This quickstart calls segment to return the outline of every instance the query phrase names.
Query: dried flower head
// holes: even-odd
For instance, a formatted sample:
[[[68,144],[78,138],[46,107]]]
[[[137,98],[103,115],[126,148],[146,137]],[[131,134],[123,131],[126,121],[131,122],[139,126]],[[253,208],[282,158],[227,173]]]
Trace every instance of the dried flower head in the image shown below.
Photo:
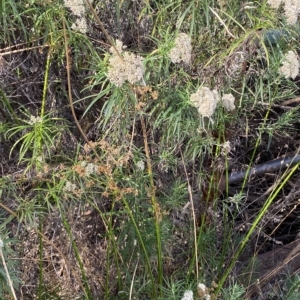
[[[197,289],[198,297],[202,299],[204,298],[206,300],[210,300],[209,289],[204,285],[206,284],[200,283],[199,283],[197,287]]]
[[[36,117],[32,115],[31,114],[30,119],[28,123],[31,125],[36,125],[34,124],[42,123],[42,118],[38,116]]]
[[[109,50],[112,54],[117,55],[122,53],[124,49],[126,49],[127,46],[125,45],[123,45],[122,41],[118,40],[116,40],[115,47],[111,46]]]
[[[81,162],[81,166],[85,169],[85,173],[86,175],[90,175],[98,172],[98,166],[93,163],[87,163],[86,161],[82,161],[84,162]]]
[[[67,180],[63,189],[63,191],[68,192],[73,192],[75,191],[77,187],[76,184],[74,184],[68,181]]]
[[[231,94],[227,94],[223,95],[222,100],[221,102],[223,107],[228,111],[233,111],[235,109],[235,105],[234,104],[235,100],[234,96],[230,93]]]
[[[283,1],[284,0],[269,0],[266,2],[268,2],[270,6],[276,9],[278,9]]]
[[[287,24],[292,25],[297,23],[299,12],[300,14],[300,1],[298,0],[285,0],[284,11],[285,15],[287,19]]]
[[[299,73],[299,66],[300,68],[299,59],[297,53],[293,51],[288,51],[284,58],[282,65],[279,69],[278,72],[286,78],[290,78],[295,79]]]
[[[70,9],[74,15],[81,16],[82,16],[86,13],[85,12],[84,0],[66,0],[64,1],[65,7],[66,7]]]
[[[231,150],[231,148],[230,141],[227,141],[220,145],[221,147],[221,155],[224,156],[228,154]]]
[[[183,297],[182,296],[181,300],[193,300],[193,292],[191,290],[187,290],[186,292],[185,290]]]
[[[211,90],[207,87],[202,87],[198,89],[198,91],[194,94],[192,94],[190,99],[191,101],[198,110],[198,111],[202,116],[207,117],[211,117],[213,114],[215,110],[220,99],[218,94],[216,90]]]
[[[287,20],[287,23],[290,25],[296,24],[300,10],[300,1],[298,0],[268,0],[268,2],[272,8],[278,9],[281,5],[282,3],[284,6],[284,14]]]
[[[141,171],[143,171],[145,169],[145,165],[144,161],[141,160],[137,162],[136,165],[137,169]]]
[[[188,65],[191,63],[191,55],[192,51],[191,38],[187,35],[184,33],[179,33],[179,34],[175,40],[175,45],[171,50],[169,56],[172,62],[174,63],[178,63],[182,62]]]
[[[65,0],[64,3],[65,7],[69,8],[72,12],[72,13],[78,17],[78,19],[72,24],[71,29],[79,31],[84,34],[86,33],[88,28],[85,16],[86,11],[84,3],[86,2],[83,0]]]
[[[86,34],[87,30],[88,30],[88,26],[85,18],[80,18],[76,20],[75,23],[72,24],[71,28],[76,31],[78,31],[84,34]]]
[[[133,84],[142,80],[144,73],[144,68],[142,63],[143,59],[142,57],[128,52],[123,52],[124,47],[121,41],[117,40],[116,43],[116,47],[119,53],[111,46],[110,51],[112,54],[110,58],[109,57],[109,62],[110,66],[108,72],[108,77],[112,83],[119,87],[123,85],[126,80]]]

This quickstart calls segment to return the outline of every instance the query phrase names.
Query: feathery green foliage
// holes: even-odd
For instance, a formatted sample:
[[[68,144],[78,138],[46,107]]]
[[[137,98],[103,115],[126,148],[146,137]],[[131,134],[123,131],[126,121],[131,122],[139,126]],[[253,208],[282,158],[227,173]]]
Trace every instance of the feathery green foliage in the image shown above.
[[[252,201],[248,175],[235,192],[227,185],[219,192],[221,176],[246,165],[247,170],[259,162],[265,152],[280,156],[276,141],[296,138],[298,127],[298,106],[290,107],[287,102],[298,97],[298,80],[290,78],[280,69],[288,51],[300,52],[296,25],[286,25],[286,15],[270,6],[269,1],[242,3],[236,0],[224,1],[97,1],[32,1],[0,1],[1,22],[0,91],[0,149],[1,155],[0,201],[1,231],[3,237],[15,236],[16,240],[5,239],[4,256],[16,294],[43,299],[179,299],[188,290],[203,299],[244,299],[250,295],[255,275],[239,276],[235,268],[245,249],[255,257],[261,235],[258,228],[267,235],[272,231],[266,220],[273,210],[290,188],[289,183],[298,166],[289,169],[273,183],[273,191],[260,201]],[[294,300],[299,285],[297,275],[288,279],[282,293]],[[0,267],[0,297],[5,298],[11,293],[5,271]],[[179,36],[187,43],[178,47]],[[16,264],[14,258],[20,257],[20,263]],[[250,262],[243,261],[245,270]]]

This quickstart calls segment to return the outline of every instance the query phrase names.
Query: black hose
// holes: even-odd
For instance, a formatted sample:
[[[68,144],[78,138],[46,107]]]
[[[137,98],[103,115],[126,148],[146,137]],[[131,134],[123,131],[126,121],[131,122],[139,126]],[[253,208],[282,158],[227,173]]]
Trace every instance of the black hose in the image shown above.
[[[300,155],[297,155],[293,157],[287,157],[274,160],[251,168],[250,170],[234,172],[230,174],[229,175],[227,180],[225,181],[229,184],[236,183],[245,179],[246,175],[247,174],[248,174],[248,178],[276,171],[293,166],[300,162]]]

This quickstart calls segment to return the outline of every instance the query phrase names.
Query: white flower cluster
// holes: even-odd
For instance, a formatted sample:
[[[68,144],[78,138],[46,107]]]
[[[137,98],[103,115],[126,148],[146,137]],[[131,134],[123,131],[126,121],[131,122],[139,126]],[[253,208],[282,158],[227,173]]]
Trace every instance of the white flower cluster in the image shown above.
[[[199,283],[197,287],[197,292],[198,296],[197,299],[200,298],[200,299],[209,300],[211,299],[211,296],[209,294],[209,289],[204,285],[206,284]],[[189,290],[186,290],[184,293],[183,298],[182,296],[181,300],[192,300],[194,299],[193,295],[193,291]]]
[[[231,150],[231,146],[230,141],[228,141],[224,142],[224,143],[220,145],[221,149],[221,155],[224,156],[228,154],[228,152],[229,154]]]
[[[200,87],[196,93],[192,94],[190,100],[198,110],[198,111],[202,116],[207,117],[211,117],[216,109],[217,105],[220,100],[217,90],[211,90],[207,87]],[[234,96],[231,94],[224,94],[221,100],[221,103],[224,108],[228,111],[233,111],[235,108],[234,102],[235,100]]]
[[[183,297],[182,296],[181,300],[193,300],[193,292],[191,290],[187,290],[186,292],[185,290]]]
[[[284,58],[282,65],[279,69],[278,72],[286,78],[290,78],[294,79],[298,76],[299,72],[300,65],[298,56],[296,52],[292,51],[288,51]]]
[[[296,24],[298,17],[298,16],[300,13],[300,1],[298,0],[268,0],[268,2],[272,8],[278,9],[282,3],[283,5],[284,3],[284,13],[287,20],[287,23],[290,25]]]
[[[88,27],[86,20],[86,18],[80,18],[76,20],[75,23],[72,24],[71,28],[76,31],[78,31],[84,34],[86,34]]]
[[[222,98],[222,106],[228,111],[233,111],[235,108],[235,104],[234,106],[235,99],[233,95],[231,94],[224,94]]]
[[[64,192],[71,192],[75,191],[77,187],[76,184],[74,184],[68,181],[67,180],[63,189]]]
[[[65,7],[66,7],[70,9],[74,15],[76,15],[78,18],[75,23],[72,24],[71,28],[74,30],[79,31],[84,34],[86,33],[88,28],[85,16],[86,11],[84,3],[86,2],[83,0],[66,0],[64,1]]]
[[[182,62],[188,65],[191,63],[191,57],[192,51],[191,38],[187,35],[184,33],[180,33],[176,39],[175,40],[175,45],[171,50],[169,54],[170,58],[173,63],[178,63]]]
[[[83,167],[86,175],[90,175],[98,172],[98,166],[93,163],[87,163],[86,161],[82,161],[81,163],[81,167]]]
[[[199,283],[197,287],[198,296],[202,299],[208,300],[212,299],[211,298],[209,294],[209,289],[204,285],[206,284]]]
[[[36,117],[32,115],[31,114],[30,119],[28,123],[31,125],[34,125],[42,122],[42,118],[38,116]]]
[[[117,40],[116,43],[116,47],[119,53],[111,46],[110,51],[112,54],[110,58],[109,57],[109,62],[110,66],[108,72],[108,77],[110,81],[114,84],[119,87],[123,85],[126,80],[133,84],[142,80],[144,73],[144,68],[142,63],[143,59],[142,57],[128,52],[123,52],[124,47],[121,41]]]
[[[144,171],[145,167],[145,165],[144,161],[141,160],[137,162],[136,165],[137,169],[141,171]]]
[[[220,100],[218,93],[216,90],[211,90],[207,87],[202,87],[198,89],[198,91],[194,94],[192,94],[190,99],[191,101],[198,110],[198,111],[202,116],[207,117],[211,117],[213,114],[217,106],[217,104]]]
[[[298,16],[300,12],[300,1],[298,0],[286,0],[284,9],[285,11],[285,15],[287,19],[287,23],[290,25],[296,24],[298,19]]]
[[[284,0],[270,0],[266,1],[268,2],[270,6],[276,9],[278,9],[281,4],[283,1]]]

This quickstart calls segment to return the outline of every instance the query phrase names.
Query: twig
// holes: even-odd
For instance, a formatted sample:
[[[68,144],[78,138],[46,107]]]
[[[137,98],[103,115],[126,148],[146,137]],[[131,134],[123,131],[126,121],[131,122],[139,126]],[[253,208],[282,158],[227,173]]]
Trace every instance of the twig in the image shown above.
[[[217,13],[218,12],[215,12],[210,6],[209,8],[211,11],[217,18],[224,27],[226,31],[232,38],[236,38],[229,30],[225,23],[224,22],[221,18]]]
[[[188,190],[192,212],[193,217],[194,237],[195,258],[195,265],[196,277],[198,283],[199,281],[198,260],[198,253],[197,238],[197,234],[196,219],[195,215],[194,204],[193,199],[191,186],[189,182],[188,176],[185,164],[183,155],[181,150],[180,148],[181,158],[182,156],[183,166],[184,170],[188,186]]]
[[[92,13],[100,27],[102,31],[111,45],[113,47],[117,54],[121,59],[121,60],[125,60],[119,52],[115,45],[115,44],[107,32],[99,18],[89,0],[85,0],[85,1],[89,7]]]
[[[17,300],[17,299],[13,286],[12,281],[9,274],[7,266],[5,260],[2,250],[3,246],[3,242],[0,238],[0,254],[4,268],[6,273],[9,286],[13,295],[13,298],[16,300]]]
[[[39,49],[49,47],[49,44],[45,43],[47,44],[37,46],[29,47],[15,50],[11,50],[6,52],[0,52],[0,54],[1,56],[8,55],[15,53],[23,52],[26,51],[35,49]],[[1,49],[0,51],[4,50],[5,49]]]
[[[65,21],[63,17],[63,28],[65,44],[66,68],[67,72],[68,92],[69,99],[71,111],[75,122],[77,127],[79,130],[82,136],[89,146],[90,142],[87,137],[82,128],[80,125],[75,112],[71,88],[72,87],[71,82],[71,71],[70,73],[71,64],[68,51],[69,51],[68,42],[66,31]],[[101,160],[100,156],[98,154],[94,148],[95,147],[91,147],[95,155],[99,161]]]
[[[281,105],[283,105],[283,106],[291,104],[300,102],[300,97],[298,97],[282,102]]]

